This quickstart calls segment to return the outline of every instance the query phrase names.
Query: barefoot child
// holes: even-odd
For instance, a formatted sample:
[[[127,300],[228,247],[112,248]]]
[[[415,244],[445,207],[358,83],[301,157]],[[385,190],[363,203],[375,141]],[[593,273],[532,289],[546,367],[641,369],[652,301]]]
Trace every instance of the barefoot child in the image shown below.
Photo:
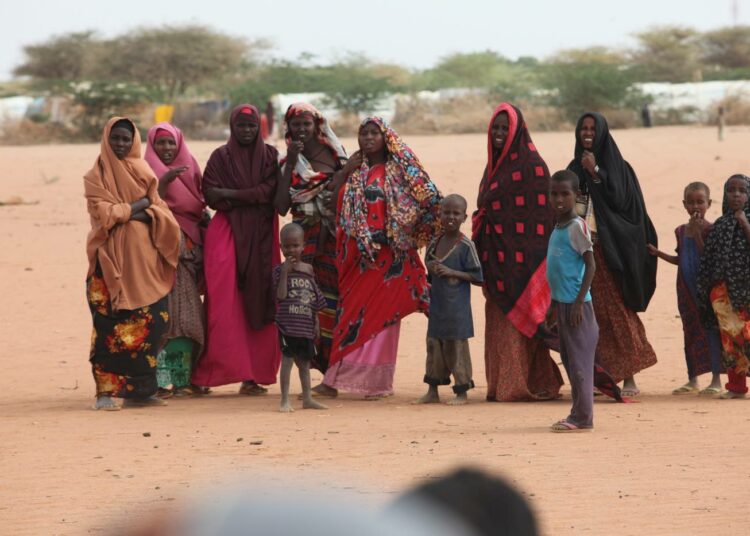
[[[684,335],[684,349],[689,381],[672,392],[677,395],[699,392],[697,376],[712,371],[712,380],[709,386],[698,393],[702,395],[713,395],[721,393],[721,383],[720,340],[718,331],[714,328],[707,329],[702,326],[697,298],[697,282],[699,265],[704,246],[704,241],[712,226],[704,217],[711,204],[709,186],[701,182],[693,182],[685,187],[683,204],[690,218],[688,223],[679,226],[675,231],[677,239],[677,255],[670,255],[660,251],[653,244],[648,244],[649,253],[677,266],[677,288],[678,308],[682,320]]]
[[[724,399],[745,398],[747,391],[747,374],[750,366],[750,270],[750,205],[748,201],[750,190],[750,177],[738,174],[729,178],[725,185],[721,218],[717,219],[706,239],[698,274],[698,294],[704,326],[718,325],[723,349],[723,359],[728,375],[727,391],[720,396]]]
[[[547,256],[547,275],[552,297],[552,304],[548,318],[552,316],[552,309],[556,310],[560,341],[560,354],[571,385],[573,402],[571,411],[568,417],[552,425],[552,432],[578,432],[593,428],[594,359],[599,331],[591,301],[590,289],[595,270],[595,264],[591,236],[586,222],[576,214],[576,193],[579,188],[579,176],[568,170],[561,170],[552,175],[550,181],[550,202],[557,217],[556,225],[550,237]]]
[[[448,402],[449,405],[464,405],[467,401],[467,391],[474,387],[468,339],[474,336],[470,299],[471,290],[470,285],[482,282],[481,266],[473,242],[460,232],[461,224],[466,220],[467,201],[459,195],[453,194],[444,198],[441,205],[441,216],[442,234],[429,245],[426,252],[426,264],[431,285],[427,343],[426,373],[423,381],[428,384],[428,392],[414,403],[421,404],[439,402],[438,385],[450,385],[450,375],[453,374],[455,398]]]
[[[297,365],[302,388],[303,409],[327,409],[327,407],[313,400],[311,393],[310,364],[315,354],[314,340],[319,329],[317,312],[325,306],[325,300],[316,283],[312,266],[300,260],[304,246],[304,230],[298,224],[290,223],[282,228],[280,234],[281,248],[286,260],[274,269],[273,280],[277,302],[276,322],[278,326],[282,358],[280,377],[281,391],[280,412],[293,412],[289,399],[290,377],[293,364]]]

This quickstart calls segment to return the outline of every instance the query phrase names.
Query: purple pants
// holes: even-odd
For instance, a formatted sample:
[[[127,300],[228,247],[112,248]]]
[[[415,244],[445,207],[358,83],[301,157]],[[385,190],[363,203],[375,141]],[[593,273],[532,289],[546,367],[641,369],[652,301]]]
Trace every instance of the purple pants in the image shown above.
[[[596,320],[592,303],[590,301],[583,304],[581,323],[575,327],[570,324],[570,316],[573,304],[557,303],[557,311],[560,341],[560,354],[571,385],[573,402],[570,414],[565,420],[581,428],[593,428],[593,407],[594,365],[595,355],[599,334],[599,328]]]

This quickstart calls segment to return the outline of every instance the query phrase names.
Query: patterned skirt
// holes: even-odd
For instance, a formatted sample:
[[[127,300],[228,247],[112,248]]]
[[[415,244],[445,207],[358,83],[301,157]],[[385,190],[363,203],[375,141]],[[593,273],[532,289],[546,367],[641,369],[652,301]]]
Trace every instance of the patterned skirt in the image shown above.
[[[722,281],[712,289],[710,293],[711,304],[718,322],[723,350],[722,356],[724,365],[738,375],[750,375],[750,311],[746,309],[734,309],[730,300],[727,285]]]
[[[606,264],[600,244],[594,244],[594,253],[596,270],[591,289],[592,299],[597,322],[600,329],[596,360],[612,377],[614,381],[619,382],[634,375],[644,369],[654,365],[657,361],[656,355],[646,336],[645,329],[637,313],[628,308],[625,304],[620,290]]]
[[[339,296],[338,285],[338,272],[336,266],[336,237],[331,234],[326,234],[321,242],[321,222],[310,225],[303,219],[295,218],[295,222],[303,226],[305,230],[305,244],[302,256],[302,260],[313,266],[316,281],[326,301],[325,307],[318,312],[320,331],[320,336],[317,342],[317,354],[311,362],[312,367],[324,373],[328,367],[334,329],[336,321],[336,313]]]
[[[564,383],[559,369],[550,354],[548,347],[541,339],[527,338],[516,329],[497,304],[490,300],[485,301],[485,368],[487,380],[487,400],[500,402],[546,400],[558,398],[561,387]]]
[[[155,303],[135,310],[125,310],[113,311],[108,290],[101,273],[97,272],[87,280],[87,298],[93,321],[93,327],[90,356],[97,396],[103,395],[125,398],[145,398],[155,394],[158,388],[156,375],[157,356],[163,344],[168,325],[167,296],[163,297]]]

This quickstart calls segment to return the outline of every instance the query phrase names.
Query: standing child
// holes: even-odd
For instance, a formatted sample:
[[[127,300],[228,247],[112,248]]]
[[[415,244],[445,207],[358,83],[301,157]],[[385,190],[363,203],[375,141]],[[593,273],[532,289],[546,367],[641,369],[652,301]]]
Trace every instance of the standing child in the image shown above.
[[[327,407],[313,400],[311,393],[310,364],[316,352],[314,342],[319,330],[318,317],[317,313],[325,306],[325,300],[316,283],[312,266],[300,260],[304,247],[304,230],[298,224],[290,223],[282,228],[280,234],[281,248],[286,260],[274,269],[273,281],[277,303],[276,322],[278,327],[282,357],[280,377],[281,389],[280,412],[293,412],[289,399],[290,377],[293,364],[297,364],[302,388],[303,409],[327,409]]]
[[[467,202],[461,195],[451,194],[444,198],[441,205],[441,222],[443,233],[427,247],[425,262],[431,284],[427,343],[426,373],[423,381],[428,384],[428,392],[414,403],[422,404],[439,402],[438,385],[450,385],[450,375],[453,374],[455,398],[449,401],[448,405],[462,405],[467,403],[467,391],[474,387],[468,338],[474,337],[470,299],[471,293],[470,284],[482,283],[482,273],[478,257],[473,242],[459,231],[462,223],[466,220]]]
[[[593,429],[594,360],[599,331],[591,301],[590,289],[595,270],[595,264],[591,236],[586,222],[576,214],[576,194],[579,188],[579,177],[568,169],[554,173],[550,180],[550,201],[557,217],[556,225],[550,237],[547,255],[547,277],[551,291],[552,305],[548,319],[551,315],[553,306],[556,310],[560,341],[560,354],[571,384],[573,404],[569,416],[551,426],[552,432],[575,432]]]
[[[750,248],[750,206],[749,202],[750,178],[744,175],[738,174],[730,177],[724,187],[722,214],[707,237],[698,273],[698,298],[704,324],[709,326],[718,324],[723,348],[723,356],[728,375],[727,391],[720,396],[724,399],[744,398],[748,390],[747,375],[750,368]]]
[[[678,266],[677,279],[678,309],[682,320],[684,336],[684,349],[689,381],[684,385],[673,390],[673,395],[678,395],[699,392],[697,376],[712,371],[712,380],[710,385],[698,393],[702,395],[715,395],[721,392],[720,338],[716,328],[705,329],[701,323],[697,292],[698,271],[705,238],[712,226],[704,217],[711,204],[709,186],[701,182],[694,182],[687,185],[684,191],[683,204],[690,218],[688,223],[679,226],[675,231],[677,242],[677,255],[670,255],[660,251],[651,243],[647,246],[650,253],[670,263]]]

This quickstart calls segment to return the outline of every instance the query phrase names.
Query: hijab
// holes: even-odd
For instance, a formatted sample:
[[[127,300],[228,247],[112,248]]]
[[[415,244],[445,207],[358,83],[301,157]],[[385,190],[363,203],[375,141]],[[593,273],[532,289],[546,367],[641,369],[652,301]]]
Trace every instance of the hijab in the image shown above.
[[[533,143],[521,111],[510,103],[502,103],[495,110],[490,120],[487,141],[487,161],[477,200],[478,209],[472,217],[472,234],[482,266],[485,282],[484,288],[488,298],[494,301],[518,330],[528,338],[537,334],[544,320],[551,298],[546,276],[546,262],[547,244],[554,225],[554,215],[548,203],[549,175],[548,167]],[[492,137],[492,125],[502,112],[508,116],[509,129],[504,146],[498,152],[494,147]]]
[[[247,191],[251,204],[233,206],[224,212],[230,223],[235,247],[237,285],[242,294],[251,327],[257,330],[274,320],[275,304],[271,282],[273,248],[275,243],[274,226],[276,215],[272,202],[279,174],[278,151],[273,147],[264,143],[259,131],[253,142],[248,145],[239,144],[235,132],[235,125],[242,115],[253,117],[260,123],[260,115],[254,105],[242,104],[232,110],[230,118],[230,137],[227,143],[214,151],[208,161],[203,178],[203,192],[210,188],[224,188]]]
[[[158,195],[156,177],[147,163],[142,159],[140,134],[130,119],[114,117],[106,124],[102,137],[100,154],[91,170],[84,177],[84,186],[91,226],[87,240],[88,276],[93,275],[99,265],[110,295],[113,310],[130,310],[152,304],[169,293],[173,284],[179,249],[179,227],[167,205]],[[116,123],[124,120],[130,124],[134,135],[130,151],[122,160],[116,156],[109,143],[110,134]],[[152,218],[149,224],[130,220],[131,210],[130,204],[147,196],[152,204],[144,211]]]
[[[144,158],[158,178],[162,176],[172,168],[187,167],[188,169],[169,185],[165,194],[164,199],[174,215],[184,233],[196,244],[203,244],[199,224],[202,220],[205,203],[202,192],[202,176],[200,168],[196,160],[190,152],[180,129],[167,122],[160,122],[149,129]],[[163,163],[156,152],[154,146],[156,140],[166,134],[170,136],[176,141],[175,159],[168,165]]]
[[[579,119],[576,127],[574,158],[567,167],[579,177],[581,192],[592,197],[597,233],[606,264],[622,293],[625,304],[635,312],[645,311],[656,287],[657,258],[647,253],[647,244],[657,245],[658,241],[655,229],[647,213],[645,203],[638,179],[630,164],[623,158],[610,132],[605,118],[598,113],[588,112]],[[601,181],[596,184],[581,163],[584,150],[580,140],[580,133],[584,120],[587,116],[593,118],[595,125],[595,136],[591,152],[595,155]]]
[[[385,120],[379,117],[368,117],[360,124],[360,129],[369,123],[376,125],[384,137],[387,154],[384,185],[386,212],[385,230],[388,241],[397,257],[403,256],[407,251],[428,245],[439,229],[440,222],[439,213],[442,196],[417,157]],[[340,225],[345,234],[355,239],[360,253],[372,263],[382,245],[374,240],[367,218],[365,191],[370,168],[365,157],[361,166],[348,177],[343,196],[340,218]]]
[[[702,309],[704,322],[709,325],[715,324],[709,298],[712,288],[721,281],[726,283],[731,304],[735,310],[750,308],[750,245],[741,226],[735,217],[733,211],[729,208],[727,190],[730,182],[734,179],[743,179],[750,191],[750,178],[740,174],[731,176],[725,183],[721,217],[716,220],[711,231],[707,237],[701,259],[698,275],[698,293],[699,305]],[[750,198],[743,209],[750,219]]]

